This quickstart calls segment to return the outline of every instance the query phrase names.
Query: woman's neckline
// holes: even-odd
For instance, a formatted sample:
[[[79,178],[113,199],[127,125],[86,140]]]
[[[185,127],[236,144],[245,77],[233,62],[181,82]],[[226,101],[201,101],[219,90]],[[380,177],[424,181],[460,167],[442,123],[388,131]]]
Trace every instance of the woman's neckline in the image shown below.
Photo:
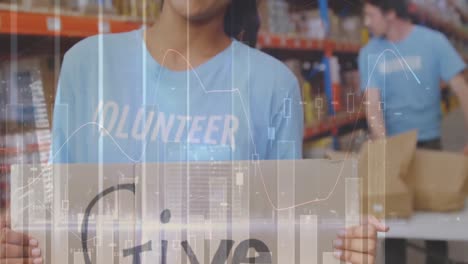
[[[173,74],[187,74],[191,72],[200,72],[205,70],[203,69],[212,69],[210,65],[216,65],[218,61],[224,60],[227,55],[231,52],[235,44],[236,40],[232,38],[230,44],[224,49],[217,53],[217,54],[198,65],[193,67],[189,64],[189,69],[183,70],[174,70],[167,67],[154,58],[149,49],[144,38],[145,27],[136,30],[136,34],[138,41],[143,49],[143,54],[147,59],[148,63],[153,64],[161,68],[166,72]]]

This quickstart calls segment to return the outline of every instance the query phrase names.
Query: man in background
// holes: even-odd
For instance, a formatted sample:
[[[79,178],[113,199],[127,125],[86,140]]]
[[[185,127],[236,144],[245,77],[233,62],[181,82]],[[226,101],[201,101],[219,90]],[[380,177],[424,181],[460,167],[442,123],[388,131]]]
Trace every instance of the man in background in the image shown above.
[[[440,80],[447,82],[459,99],[467,125],[468,123],[468,86],[463,76],[466,65],[460,56],[442,33],[420,26],[410,23],[406,0],[366,0],[364,9],[365,17],[365,23],[374,38],[362,49],[359,55],[359,64],[361,80],[361,88],[365,93],[367,100],[367,118],[372,138],[377,139],[395,135],[413,130],[418,130],[418,148],[441,150],[441,112],[440,105],[441,101]],[[406,241],[402,239],[386,239],[385,244],[385,264],[406,264]],[[428,257],[426,263],[430,264],[443,263],[448,254],[447,243],[443,241],[426,241],[426,248],[430,254],[440,256],[441,258]],[[463,151],[468,155],[468,144]]]

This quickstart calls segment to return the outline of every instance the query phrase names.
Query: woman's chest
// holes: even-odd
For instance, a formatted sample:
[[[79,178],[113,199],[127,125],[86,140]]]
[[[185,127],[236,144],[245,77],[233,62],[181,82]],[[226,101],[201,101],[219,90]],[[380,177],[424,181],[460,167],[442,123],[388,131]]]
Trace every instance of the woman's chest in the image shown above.
[[[120,81],[116,77],[103,80],[102,85],[89,96],[89,102],[87,106],[88,121],[99,124],[104,133],[100,133],[99,138],[104,151],[113,161],[126,162],[126,158],[130,157],[134,161],[146,161],[217,160],[250,159],[255,151],[254,137],[256,133],[251,123],[253,113],[248,94],[242,92],[244,87],[231,88],[222,84],[225,82],[216,82],[209,80],[202,82],[181,77],[180,79],[168,78],[136,78],[132,76],[133,81]],[[124,158],[115,158],[112,150],[117,146],[126,155],[116,155]]]

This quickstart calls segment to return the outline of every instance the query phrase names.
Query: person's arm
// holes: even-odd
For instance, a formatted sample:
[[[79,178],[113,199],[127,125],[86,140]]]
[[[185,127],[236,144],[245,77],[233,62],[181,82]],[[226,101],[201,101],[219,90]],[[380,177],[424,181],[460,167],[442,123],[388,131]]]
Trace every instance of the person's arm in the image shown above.
[[[450,86],[453,91],[458,98],[463,111],[467,127],[468,127],[468,85],[462,74],[460,74],[456,76],[450,81]]]
[[[291,160],[302,159],[302,152],[304,129],[304,124],[302,100],[298,83],[295,76],[291,73],[284,78],[287,80],[280,80],[279,83],[282,83],[276,92],[278,93],[275,97],[276,101],[276,105],[274,113],[271,118],[270,123],[270,127],[274,129],[274,140],[271,141],[266,158],[269,160]]]
[[[462,74],[458,74],[450,81],[450,85],[452,89],[458,98],[465,118],[465,123],[468,130],[468,85]],[[464,154],[468,156],[468,143],[467,143],[464,150]]]
[[[441,79],[448,83],[449,83],[452,89],[459,99],[464,113],[466,121],[468,125],[468,89],[467,84],[463,76],[463,72],[464,72],[466,68],[466,64],[456,50],[451,44],[447,38],[441,33],[434,41],[436,53],[439,59],[439,68]],[[467,156],[468,154],[468,146],[467,144],[464,151]]]
[[[383,114],[381,100],[380,91],[374,88],[370,88],[365,92],[366,102],[365,101],[366,107],[366,115],[369,126],[371,138],[375,140],[375,139],[386,138],[386,131]]]
[[[371,139],[378,139],[386,137],[386,130],[382,105],[382,100],[380,86],[381,88],[381,77],[376,68],[379,57],[371,54],[365,48],[360,51],[358,60],[361,86],[361,90],[364,94],[365,98],[365,108],[367,121],[369,126],[369,130]]]

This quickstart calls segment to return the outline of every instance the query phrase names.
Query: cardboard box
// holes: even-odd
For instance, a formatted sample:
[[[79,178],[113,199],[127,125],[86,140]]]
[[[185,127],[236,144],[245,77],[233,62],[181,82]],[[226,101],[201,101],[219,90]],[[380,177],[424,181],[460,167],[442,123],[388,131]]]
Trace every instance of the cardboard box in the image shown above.
[[[416,148],[417,140],[417,132],[413,131],[383,140],[379,140],[374,142],[367,142],[361,151],[359,163],[359,171],[363,181],[362,198],[364,213],[373,215],[380,218],[391,218],[395,217],[402,218],[407,218],[411,216],[413,212],[413,194],[410,188],[405,183]]]
[[[383,140],[372,142],[367,142],[363,147],[358,157],[359,163],[359,175],[363,179],[362,200],[363,213],[374,215],[380,218],[387,217],[407,218],[412,215],[413,210],[435,211],[442,212],[459,210],[464,208],[466,195],[468,197],[468,157],[456,154],[424,150],[416,150],[416,131]],[[328,152],[327,157],[334,160],[342,160],[355,158],[357,154],[342,152]]]
[[[465,195],[468,197],[468,176],[465,182],[464,189],[463,190]]]
[[[442,212],[460,210],[464,208],[466,195],[466,183],[468,176],[468,158],[462,155],[435,151],[423,150],[417,150],[409,174],[408,183],[415,192],[414,208],[418,210],[438,211]]]
[[[366,142],[363,146],[359,154],[340,152],[331,152],[327,153],[328,157],[335,160],[340,160],[358,158],[358,172],[360,177],[363,181],[361,192],[363,213],[373,215],[379,218],[391,218],[395,217],[402,218],[407,218],[411,216],[413,212],[413,194],[410,188],[406,184],[411,163],[413,159],[416,149],[417,137],[417,133],[415,131],[382,140],[371,142]]]
[[[356,161],[293,160],[289,161],[231,161],[225,162],[112,164],[67,164],[50,166],[46,164],[22,165],[12,166],[11,187],[15,192],[11,194],[11,228],[19,232],[29,231],[29,235],[38,240],[41,246],[44,263],[52,264],[73,263],[83,263],[84,256],[92,255],[93,263],[134,263],[132,256],[125,257],[122,253],[151,241],[153,245],[161,244],[162,238],[170,242],[167,248],[167,264],[188,263],[186,256],[192,256],[215,263],[231,263],[231,256],[240,259],[252,255],[251,263],[295,263],[291,258],[317,264],[317,257],[333,250],[332,243],[340,229],[358,225],[361,221],[359,203],[359,180],[356,176]],[[160,246],[154,246],[142,254],[140,263],[155,263],[164,252]],[[232,238],[233,248],[227,250],[218,243]],[[189,245],[193,253],[185,254],[184,245]],[[187,240],[184,233],[194,234]],[[88,249],[84,250],[83,241]]]

